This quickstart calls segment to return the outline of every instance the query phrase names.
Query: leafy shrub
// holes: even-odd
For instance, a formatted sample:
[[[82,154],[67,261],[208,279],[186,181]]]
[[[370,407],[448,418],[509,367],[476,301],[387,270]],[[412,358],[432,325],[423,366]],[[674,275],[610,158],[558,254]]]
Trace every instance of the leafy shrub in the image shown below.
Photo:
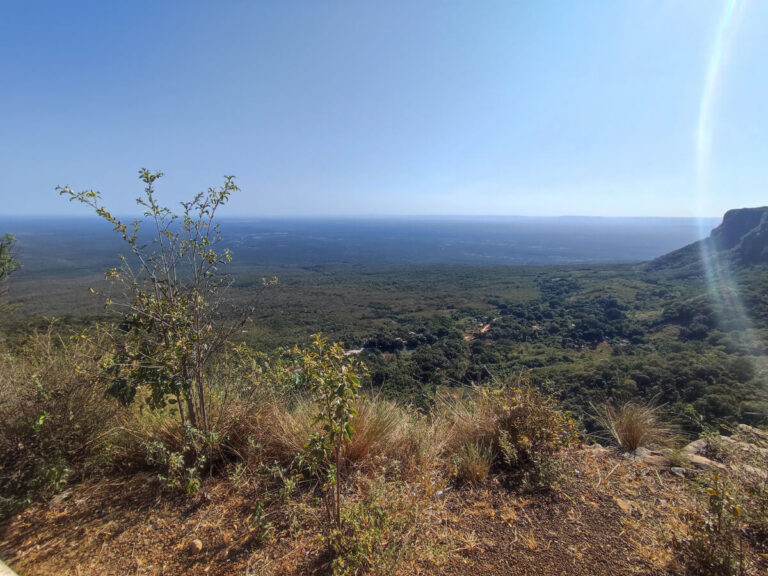
[[[354,421],[357,411],[355,405],[359,395],[360,380],[359,373],[365,370],[354,358],[345,355],[343,346],[339,343],[328,344],[327,340],[319,334],[314,334],[312,344],[302,357],[303,377],[308,386],[317,410],[314,421],[318,428],[310,438],[302,458],[312,471],[325,476],[324,485],[327,495],[329,517],[333,525],[330,540],[336,548],[341,545],[343,536],[341,512],[342,504],[342,457],[344,446],[352,440],[354,432]]]
[[[379,479],[373,481],[370,486],[365,486],[366,493],[360,498],[344,507],[342,514],[344,533],[343,543],[336,548],[336,554],[331,565],[332,574],[340,576],[363,573],[385,575],[400,573],[399,566],[415,552],[414,540],[416,535],[420,509],[419,502],[403,494],[395,484]]]
[[[204,455],[199,457],[188,463],[191,450],[187,449],[182,452],[171,451],[163,442],[155,441],[146,443],[147,463],[158,471],[158,478],[163,489],[170,491],[182,489],[188,494],[192,494],[198,491],[201,485],[201,473],[205,468],[206,463]]]
[[[743,512],[735,487],[728,479],[716,472],[711,475],[702,487],[703,503],[702,509],[693,514],[690,520],[690,529],[688,535],[676,538],[673,542],[676,551],[688,574],[692,576],[731,576],[737,574],[745,574],[745,560],[742,552],[743,548],[742,518]]]

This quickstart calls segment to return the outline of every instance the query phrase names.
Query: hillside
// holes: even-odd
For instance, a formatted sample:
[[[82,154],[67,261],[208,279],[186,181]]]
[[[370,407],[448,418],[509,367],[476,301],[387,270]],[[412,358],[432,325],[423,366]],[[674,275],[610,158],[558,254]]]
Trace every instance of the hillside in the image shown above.
[[[724,216],[721,224],[711,232],[708,238],[695,242],[652,261],[648,266],[648,270],[700,271],[705,265],[712,266],[727,264],[742,267],[768,263],[768,207],[730,209]]]

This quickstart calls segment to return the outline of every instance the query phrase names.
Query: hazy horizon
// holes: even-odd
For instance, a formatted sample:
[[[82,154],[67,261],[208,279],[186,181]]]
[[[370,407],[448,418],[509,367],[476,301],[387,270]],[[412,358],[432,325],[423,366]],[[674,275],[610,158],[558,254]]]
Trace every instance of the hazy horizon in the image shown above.
[[[531,214],[453,214],[427,213],[405,214],[372,213],[350,214],[288,214],[261,214],[256,213],[237,215],[227,214],[216,219],[222,222],[231,221],[286,220],[374,220],[423,219],[427,220],[438,219],[452,220],[457,219],[503,219],[553,219],[637,220],[722,220],[724,214],[708,216],[668,216],[636,215],[608,216],[585,214],[557,214],[553,215]],[[34,220],[81,219],[97,222],[102,220],[96,214],[80,213],[52,214],[38,213],[0,214],[0,223],[12,222],[16,220]],[[120,220],[142,218],[142,213],[114,213]],[[728,210],[758,208],[763,206],[739,206]]]
[[[656,258],[705,237],[721,219],[664,218],[514,217],[443,217],[403,216],[391,218],[377,216],[369,218],[340,217],[268,218],[221,218],[222,246],[233,250],[233,269],[342,266],[372,268],[443,264],[500,265],[556,265],[642,262]],[[24,266],[19,273],[20,278],[33,274],[62,274],[70,276],[99,273],[119,262],[118,255],[127,251],[126,245],[110,224],[92,217],[15,218],[0,217],[0,224],[16,234],[19,257]]]

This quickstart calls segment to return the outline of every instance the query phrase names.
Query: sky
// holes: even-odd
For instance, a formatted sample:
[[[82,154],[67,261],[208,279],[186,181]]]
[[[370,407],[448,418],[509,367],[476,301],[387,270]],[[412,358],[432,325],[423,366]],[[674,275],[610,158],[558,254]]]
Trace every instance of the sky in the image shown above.
[[[0,215],[84,215],[87,208],[69,203],[54,192],[57,185],[101,190],[106,205],[115,213],[136,213],[134,200],[143,190],[137,174],[142,166],[166,173],[157,186],[160,199],[172,206],[232,174],[241,188],[221,214],[230,216],[387,215],[479,215],[718,216],[730,208],[767,205],[768,159],[768,2],[748,0],[541,1],[279,1],[234,0],[113,2],[4,0],[0,28]]]

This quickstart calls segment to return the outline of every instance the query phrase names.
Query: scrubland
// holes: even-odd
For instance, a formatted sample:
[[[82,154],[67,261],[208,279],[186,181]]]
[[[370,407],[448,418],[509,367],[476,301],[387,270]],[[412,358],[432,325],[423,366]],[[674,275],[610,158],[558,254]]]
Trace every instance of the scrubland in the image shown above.
[[[0,369],[0,417],[5,429],[0,437],[1,553],[21,574],[262,573],[406,574],[421,573],[624,573],[757,574],[765,569],[768,503],[765,473],[768,449],[765,433],[745,427],[729,438],[713,432],[699,440],[700,456],[681,450],[684,440],[665,424],[663,407],[628,405],[602,408],[604,435],[589,435],[557,401],[530,384],[528,373],[481,388],[457,388],[442,395],[425,411],[361,390],[351,399],[351,434],[343,439],[338,470],[330,453],[311,457],[312,437],[322,432],[321,406],[302,380],[307,355],[298,348],[269,356],[234,345],[209,368],[209,433],[182,427],[175,404],[152,408],[144,401],[150,390],[139,388],[133,402],[122,404],[106,392],[109,341],[99,327],[65,335],[54,326],[29,337],[22,347],[3,350]],[[333,522],[331,500],[337,485],[341,494],[339,527]],[[362,369],[348,356],[340,365]]]

